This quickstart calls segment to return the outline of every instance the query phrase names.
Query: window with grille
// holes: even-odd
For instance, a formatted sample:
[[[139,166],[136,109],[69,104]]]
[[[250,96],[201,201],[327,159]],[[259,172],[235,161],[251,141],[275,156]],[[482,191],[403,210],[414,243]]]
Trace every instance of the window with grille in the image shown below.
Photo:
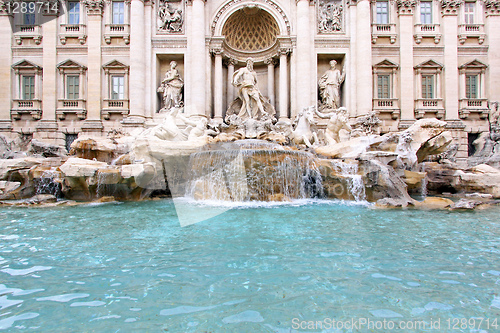
[[[124,99],[124,77],[122,76],[112,76],[112,84],[111,99],[115,100],[119,100]]]
[[[113,24],[124,24],[124,2],[116,1],[115,2],[114,0],[112,9],[113,19]]]
[[[77,75],[68,75],[66,78],[66,98],[71,100],[75,100],[79,98],[79,76]]]
[[[388,10],[388,2],[386,1],[379,1],[377,2],[376,3],[376,23],[379,24],[387,24],[389,23],[388,16],[389,15]]]
[[[434,75],[422,75],[422,98],[425,99],[433,99],[434,97],[434,79],[435,81]]]
[[[23,99],[28,100],[33,100],[35,97],[35,76],[22,76],[22,93]]]
[[[474,99],[478,98],[478,75],[466,75],[466,98],[469,99]]]
[[[390,76],[388,75],[378,75],[377,79],[378,93],[378,98],[380,99],[384,99],[391,98],[390,89]]]
[[[80,3],[78,2],[69,2],[68,5],[68,24],[79,24],[80,18]]]
[[[422,24],[432,24],[432,2],[428,1],[424,1],[420,3],[421,25]]]
[[[473,24],[474,22],[474,11],[475,3],[473,2],[465,2],[464,7],[464,18],[465,24]]]

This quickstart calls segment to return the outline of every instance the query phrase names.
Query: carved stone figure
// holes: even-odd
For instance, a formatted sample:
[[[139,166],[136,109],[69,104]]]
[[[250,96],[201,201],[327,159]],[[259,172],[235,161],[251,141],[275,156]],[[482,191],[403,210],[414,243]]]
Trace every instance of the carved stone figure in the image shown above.
[[[247,58],[246,67],[241,68],[234,73],[232,84],[239,89],[239,97],[242,101],[242,105],[238,116],[245,119],[248,118],[252,118],[256,119],[265,114],[263,103],[263,97],[257,87],[257,76],[253,68],[253,59]]]
[[[312,130],[311,124],[315,124],[314,113],[315,106],[312,106],[305,108],[298,114],[294,120],[294,128],[290,135],[291,141],[298,145],[299,144],[305,144],[308,148],[312,147],[312,142],[317,145],[319,142],[318,137],[316,132]]]
[[[318,17],[318,29],[320,33],[330,33],[340,31],[342,30],[342,14],[343,10],[342,5],[340,1],[321,1],[319,6]]]
[[[179,8],[173,8],[167,3],[165,2],[161,4],[160,3],[158,15],[160,20],[159,29],[160,31],[175,32],[181,32],[182,30],[183,21],[182,10]]]
[[[177,69],[177,64],[174,60],[170,64],[170,70],[166,72],[165,76],[160,85],[157,91],[163,93],[163,97],[164,107],[167,111],[173,107],[177,108],[182,107],[182,95],[183,81]]]
[[[154,137],[158,138],[162,140],[173,141],[187,141],[189,133],[193,127],[197,125],[197,123],[191,121],[185,117],[179,112],[182,109],[175,107],[171,107],[165,114],[164,121],[160,124],[143,132],[141,136],[146,137]],[[188,125],[185,129],[181,129],[177,124],[177,118]]]
[[[326,71],[320,79],[318,83],[319,88],[321,95],[322,101],[325,106],[330,109],[338,109],[340,106],[340,86],[343,82],[345,78],[345,69],[342,70],[342,72],[336,68],[337,61],[331,59],[330,64],[330,69]]]
[[[349,124],[349,119],[346,107],[342,107],[337,110],[335,110],[329,113],[323,113],[315,109],[316,113],[320,118],[329,119],[325,132],[325,139],[327,145],[332,145],[340,142],[339,132],[344,129],[351,132],[351,127]]]

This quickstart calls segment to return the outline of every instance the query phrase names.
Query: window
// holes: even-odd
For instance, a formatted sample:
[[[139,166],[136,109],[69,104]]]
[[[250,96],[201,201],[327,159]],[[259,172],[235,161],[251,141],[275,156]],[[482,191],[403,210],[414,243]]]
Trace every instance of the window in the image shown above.
[[[33,100],[35,97],[35,76],[31,75],[25,75],[27,76],[22,76],[22,96],[24,100]]]
[[[69,100],[74,100],[79,99],[79,81],[80,77],[77,75],[68,75],[66,78],[66,98]]]
[[[422,75],[422,98],[425,99],[433,99],[434,97],[434,75]]]
[[[432,2],[430,1],[422,1],[420,4],[421,20],[421,24],[432,24]]]
[[[78,2],[69,2],[68,7],[68,24],[74,24],[76,25],[80,23],[80,3]]]
[[[115,24],[124,24],[124,2],[120,2],[117,1],[113,2],[112,12],[113,16],[113,20],[112,23]]]
[[[465,2],[464,7],[464,18],[465,24],[473,24],[474,22],[474,11],[475,3],[473,2]]]
[[[474,99],[478,98],[478,75],[466,75],[466,98],[469,99]]]
[[[388,16],[388,2],[386,1],[379,1],[377,2],[376,3],[376,23],[379,24],[387,24],[389,23]]]
[[[391,97],[390,94],[390,75],[378,75],[377,79],[378,93],[378,98],[381,99],[387,99]]]
[[[112,84],[111,99],[115,100],[119,100],[124,99],[124,77],[122,76],[112,76]]]
[[[35,12],[31,13],[30,13],[28,9],[24,14],[23,12],[23,24],[26,25],[35,25]],[[26,7],[29,8],[29,6]]]

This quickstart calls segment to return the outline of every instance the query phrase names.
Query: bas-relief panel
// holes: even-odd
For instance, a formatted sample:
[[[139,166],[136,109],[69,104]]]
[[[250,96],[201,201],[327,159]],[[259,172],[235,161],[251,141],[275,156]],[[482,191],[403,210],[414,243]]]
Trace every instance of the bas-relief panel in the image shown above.
[[[176,34],[182,34],[184,29],[185,11],[184,5],[184,1],[180,0],[158,0],[157,19],[157,32],[160,34],[164,33],[169,34],[173,33]]]
[[[327,34],[343,32],[344,30],[344,5],[342,0],[319,0],[317,7],[317,30],[319,34]]]

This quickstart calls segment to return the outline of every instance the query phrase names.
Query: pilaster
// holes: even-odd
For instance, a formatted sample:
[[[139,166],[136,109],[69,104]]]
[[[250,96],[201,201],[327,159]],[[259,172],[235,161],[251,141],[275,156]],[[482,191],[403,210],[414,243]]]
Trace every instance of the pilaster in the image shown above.
[[[400,81],[400,87],[396,87],[402,92],[399,94],[401,103],[401,120],[405,121],[414,119],[414,109],[415,93],[414,89],[413,38],[413,32],[414,26],[413,17],[416,1],[412,0],[405,0],[407,1],[398,0],[397,3],[399,22],[400,38],[400,73],[401,77]]]
[[[87,118],[82,125],[82,132],[99,133],[104,129],[101,121],[101,93],[102,95],[101,78],[102,63],[101,54],[102,20],[104,1],[100,0],[85,0],[84,4],[87,10],[88,21],[87,25],[88,33],[87,41],[88,51],[88,75],[87,104]]]
[[[485,27],[489,45],[488,56],[488,69],[489,73],[488,78],[488,86],[489,92],[487,98],[491,101],[500,101],[500,41],[500,0],[485,0],[484,4],[486,16],[486,22]]]
[[[310,27],[311,29],[310,14],[310,0],[297,0],[297,6],[296,10],[297,14],[297,41],[295,58],[296,74],[297,79],[296,82],[296,106],[298,112],[311,105],[312,97],[313,95],[311,89],[311,54],[312,46]]]
[[[11,65],[12,63],[12,54],[11,49],[12,37],[11,20],[13,20],[13,16],[7,13],[3,4],[1,1],[0,6],[0,44],[7,48],[8,46],[8,51],[0,52],[0,132],[7,132],[11,130],[12,126],[10,113],[11,103],[12,105],[11,98],[12,94],[11,87],[12,77],[11,79],[12,71]]]
[[[207,59],[208,55],[206,46],[205,15],[205,0],[188,0],[187,4],[191,7],[191,25],[190,34],[188,37],[188,51],[189,57],[187,66],[190,66],[190,78],[189,82],[191,82],[190,95],[191,105],[188,105],[185,112],[190,115],[207,115],[206,101],[207,91]]]
[[[356,54],[357,58],[356,62],[357,68],[356,72],[357,96],[356,106],[357,108],[356,115],[359,116],[366,115],[372,111],[372,95],[373,91],[372,84],[372,71],[371,24],[369,19],[370,15],[370,0],[359,0],[356,5],[357,9],[356,34]]]

